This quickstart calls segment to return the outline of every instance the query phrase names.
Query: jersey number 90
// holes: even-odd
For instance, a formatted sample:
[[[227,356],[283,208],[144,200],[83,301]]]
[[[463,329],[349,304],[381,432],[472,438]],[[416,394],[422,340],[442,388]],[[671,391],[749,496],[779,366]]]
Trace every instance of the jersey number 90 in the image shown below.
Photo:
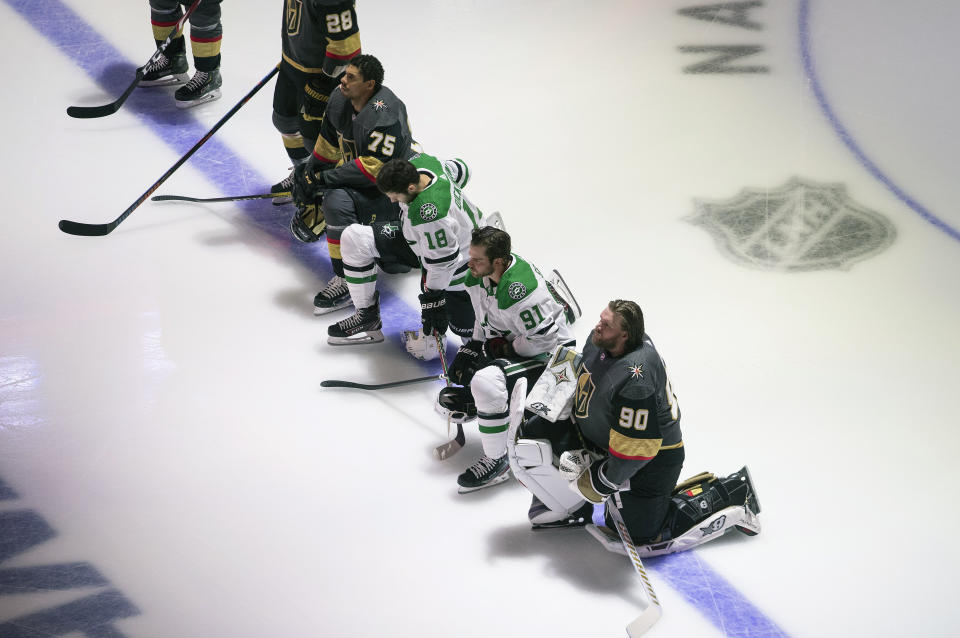
[[[619,425],[627,429],[633,429],[641,431],[647,429],[647,421],[649,413],[648,409],[636,409],[628,407],[622,407],[620,413]]]

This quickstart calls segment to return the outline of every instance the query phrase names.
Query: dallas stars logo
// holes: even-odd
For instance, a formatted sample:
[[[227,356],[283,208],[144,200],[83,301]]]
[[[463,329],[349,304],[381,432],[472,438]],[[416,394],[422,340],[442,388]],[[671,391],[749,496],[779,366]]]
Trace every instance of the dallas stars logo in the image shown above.
[[[628,366],[628,369],[633,379],[643,378],[643,371],[642,364],[636,364],[638,365]]]
[[[559,371],[555,370],[551,370],[551,374],[555,377],[555,381],[557,385],[571,380],[567,376],[566,372],[566,368],[561,368]]]
[[[378,100],[373,103],[374,110],[378,111],[384,109],[386,106],[384,101],[382,100]]]

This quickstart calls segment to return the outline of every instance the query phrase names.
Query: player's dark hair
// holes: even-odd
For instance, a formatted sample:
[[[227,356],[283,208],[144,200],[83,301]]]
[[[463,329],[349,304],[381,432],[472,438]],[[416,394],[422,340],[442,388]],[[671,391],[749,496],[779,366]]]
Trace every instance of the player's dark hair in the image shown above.
[[[379,60],[373,56],[368,54],[360,54],[349,60],[348,64],[356,67],[360,72],[364,81],[375,80],[374,94],[378,91],[382,85],[384,77],[384,70]]]
[[[406,193],[409,185],[418,183],[420,178],[416,167],[409,161],[402,159],[392,159],[384,164],[377,176],[376,180],[376,184],[379,190],[384,193]]]
[[[510,260],[511,246],[511,239],[508,233],[493,226],[486,226],[477,228],[472,231],[471,241],[471,245],[484,248],[486,256],[492,263],[494,259],[501,258],[506,262]]]
[[[641,345],[644,332],[644,320],[642,311],[638,304],[632,301],[616,299],[609,302],[608,307],[619,319],[621,325],[621,329],[627,333],[627,340],[625,344],[625,352],[629,352],[636,349]]]

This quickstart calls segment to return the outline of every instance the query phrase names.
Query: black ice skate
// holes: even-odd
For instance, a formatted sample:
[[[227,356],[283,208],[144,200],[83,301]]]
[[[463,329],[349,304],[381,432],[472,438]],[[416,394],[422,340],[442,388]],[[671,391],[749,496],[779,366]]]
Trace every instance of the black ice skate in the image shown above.
[[[187,108],[218,99],[221,94],[220,88],[222,84],[220,72],[217,67],[209,72],[197,71],[187,84],[179,88],[175,93],[176,106],[180,108]]]
[[[326,314],[352,305],[352,301],[350,297],[345,278],[335,275],[328,283],[326,287],[316,294],[314,301],[314,314],[319,315]]]
[[[165,86],[181,84],[189,80],[188,63],[184,53],[174,54],[168,59],[162,52],[155,61],[144,68],[143,78],[139,81],[139,86]]]
[[[373,305],[358,309],[353,316],[331,325],[328,329],[328,343],[332,345],[357,345],[384,342],[384,337],[381,330],[382,326],[379,310],[379,292],[375,292]]]
[[[505,454],[496,460],[484,455],[458,477],[459,493],[467,493],[508,481],[509,477],[509,467],[507,455]]]
[[[535,496],[528,513],[533,530],[582,527],[592,522],[593,505],[587,501],[573,513],[550,515],[554,514]]]
[[[276,197],[272,200],[273,205],[281,205],[293,202],[291,192],[293,186],[295,166],[290,172],[289,175],[282,180],[271,187],[270,192],[280,194],[280,196]]]

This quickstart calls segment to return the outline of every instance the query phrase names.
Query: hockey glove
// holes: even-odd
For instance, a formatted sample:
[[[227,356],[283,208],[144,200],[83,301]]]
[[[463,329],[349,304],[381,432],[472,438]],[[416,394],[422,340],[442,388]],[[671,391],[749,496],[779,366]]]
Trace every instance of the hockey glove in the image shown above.
[[[619,491],[619,487],[607,480],[603,473],[603,469],[607,461],[606,460],[599,462],[593,462],[573,481],[569,485],[572,491],[593,504],[601,504],[613,493]]]
[[[423,332],[426,335],[438,334],[442,335],[446,333],[448,328],[449,322],[446,306],[445,290],[427,290],[419,295]]]
[[[508,340],[503,337],[495,337],[484,342],[484,349],[488,357],[495,359],[509,357],[516,357],[517,354]]]
[[[313,203],[305,204],[298,203],[297,210],[292,219],[290,224],[291,230],[295,238],[302,242],[308,243],[318,241],[320,237],[326,230],[326,224],[323,211],[320,204],[321,199],[316,199]]]
[[[472,340],[460,347],[449,369],[450,380],[460,385],[468,385],[476,372],[487,364],[489,360],[482,354],[482,342],[476,340]]]
[[[313,161],[309,160],[297,165],[294,170],[294,178],[291,193],[294,202],[299,206],[315,202],[315,200],[322,198],[322,193],[324,186],[324,176],[323,172],[318,172]]]

